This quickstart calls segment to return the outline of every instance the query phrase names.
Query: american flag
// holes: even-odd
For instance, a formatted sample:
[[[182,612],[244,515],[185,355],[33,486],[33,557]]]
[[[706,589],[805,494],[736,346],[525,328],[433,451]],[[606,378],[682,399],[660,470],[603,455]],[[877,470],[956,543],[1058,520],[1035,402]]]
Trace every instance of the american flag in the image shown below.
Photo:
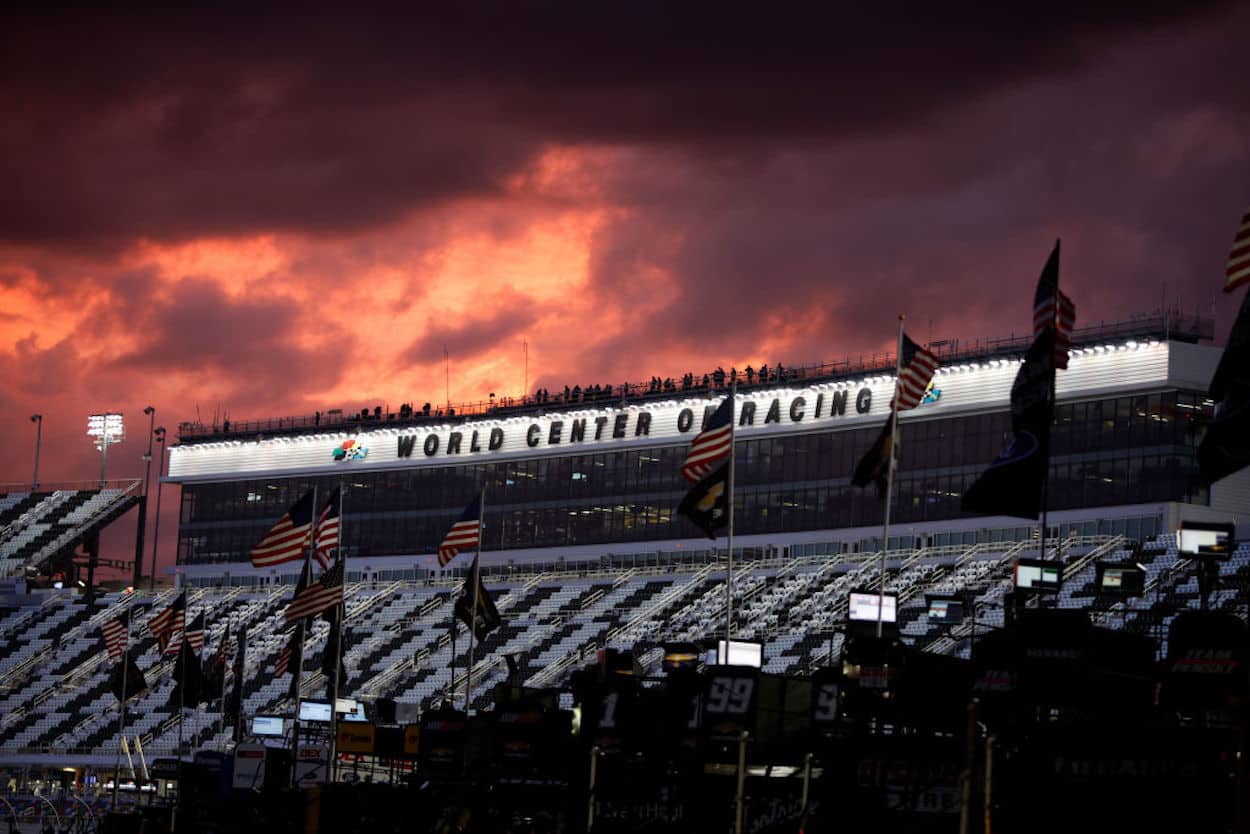
[[[214,670],[220,668],[224,672],[229,654],[229,648],[231,640],[229,622],[219,643],[218,648],[211,661],[210,668]]]
[[[181,635],[185,627],[186,601],[186,594],[184,590],[174,601],[170,606],[148,620],[147,624],[149,632],[157,639],[161,654],[177,654],[179,650]]]
[[[1250,210],[1243,216],[1240,228],[1235,236],[1226,266],[1226,279],[1225,292],[1230,292],[1243,285],[1250,282]]]
[[[274,676],[277,677],[285,674],[290,668],[294,659],[298,657],[299,653],[299,631],[295,630],[290,635],[279,654],[275,663],[274,670]]]
[[[704,429],[693,439],[685,461],[681,469],[681,473],[690,483],[698,483],[731,454],[733,427],[733,395],[725,399],[708,421]]]
[[[481,498],[479,494],[466,508],[460,517],[447,532],[438,549],[438,560],[440,567],[444,567],[463,550],[478,547],[480,544]]]
[[[331,563],[332,554],[339,546],[340,516],[339,510],[340,498],[340,489],[336,488],[318,516],[317,525],[315,533],[315,550],[314,555],[324,571]]]
[[[110,660],[117,660],[123,656],[128,637],[128,625],[126,616],[122,616],[108,621],[101,628]]]
[[[205,642],[205,627],[204,614],[200,613],[186,630],[185,637],[193,652],[198,655],[202,650]]]
[[[1075,323],[1075,304],[1058,288],[1060,243],[1056,242],[1038,281],[1035,297],[1033,332],[1035,340],[1047,327],[1053,327],[1055,331],[1054,364],[1057,369],[1067,369],[1073,328]]]
[[[304,554],[311,534],[313,518],[313,492],[309,491],[287,511],[252,550],[250,555],[253,566],[266,567],[297,560]]]
[[[898,400],[896,408],[900,411],[912,409],[919,405],[936,370],[940,365],[938,358],[931,352],[921,347],[904,334],[897,393]]]
[[[288,624],[303,618],[314,616],[332,608],[343,600],[344,566],[341,557],[333,566],[322,575],[318,581],[303,588],[297,587],[295,594],[285,613],[285,619]]]

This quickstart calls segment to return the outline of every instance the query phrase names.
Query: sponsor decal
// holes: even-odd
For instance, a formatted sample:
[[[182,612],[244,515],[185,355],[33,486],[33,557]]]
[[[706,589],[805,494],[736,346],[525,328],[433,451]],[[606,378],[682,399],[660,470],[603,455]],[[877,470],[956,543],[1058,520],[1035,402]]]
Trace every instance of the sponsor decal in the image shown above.
[[[350,439],[345,441],[338,447],[333,450],[332,456],[335,461],[354,460],[364,460],[369,450],[356,439]]]

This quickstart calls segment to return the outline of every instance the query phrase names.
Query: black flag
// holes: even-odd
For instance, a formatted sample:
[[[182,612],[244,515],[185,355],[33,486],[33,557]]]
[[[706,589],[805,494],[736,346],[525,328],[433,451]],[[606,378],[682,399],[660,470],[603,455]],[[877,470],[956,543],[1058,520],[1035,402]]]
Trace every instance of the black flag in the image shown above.
[[[333,661],[336,651],[339,657],[338,670],[340,689],[346,680],[346,669],[342,660],[342,654],[345,649],[338,607],[328,617],[331,624],[325,648],[322,655],[321,672],[327,677],[326,690],[327,697],[331,697],[335,691],[335,665]]]
[[[677,512],[687,517],[711,539],[716,540],[716,530],[728,525],[728,504],[729,498],[728,473],[729,463],[725,462],[692,487],[678,506]]]
[[[1209,398],[1215,402],[1215,414],[1198,447],[1198,461],[1202,480],[1209,484],[1228,476],[1250,465],[1250,292],[1244,298],[1224,351],[1209,388]]]
[[[1054,361],[1054,328],[1047,328],[1032,344],[1014,381],[1011,396],[1013,438],[1010,444],[964,494],[961,505],[962,511],[991,515],[1001,515],[1037,519],[1041,511],[1049,457],[1050,428],[1053,419]]]
[[[474,566],[467,577],[461,595],[457,598],[454,608],[456,617],[474,630],[475,637],[480,641],[490,632],[499,627],[502,621],[492,597],[483,586],[475,557]],[[478,611],[475,618],[471,613],[474,593],[473,584],[474,577],[477,578]]]
[[[892,411],[874,444],[857,463],[851,481],[854,486],[863,487],[873,482],[877,485],[879,497],[885,497],[891,453],[897,458],[897,447],[894,430],[896,417]]]
[[[246,648],[246,626],[241,626],[238,633],[236,651],[233,666],[234,681],[230,692],[227,697],[226,714],[234,719],[235,738],[238,742],[239,728],[240,706],[242,702],[245,674]]]
[[[185,708],[193,708],[199,704],[210,699],[212,695],[200,659],[188,640],[184,637],[174,666],[173,675],[175,686],[171,692],[169,704],[176,709],[180,703]]]
[[[133,698],[147,690],[147,685],[144,675],[137,665],[132,655],[128,651],[122,662],[115,665],[111,674],[109,684],[110,690],[118,700],[122,700],[123,674],[123,668],[125,668],[125,679],[126,700]]]

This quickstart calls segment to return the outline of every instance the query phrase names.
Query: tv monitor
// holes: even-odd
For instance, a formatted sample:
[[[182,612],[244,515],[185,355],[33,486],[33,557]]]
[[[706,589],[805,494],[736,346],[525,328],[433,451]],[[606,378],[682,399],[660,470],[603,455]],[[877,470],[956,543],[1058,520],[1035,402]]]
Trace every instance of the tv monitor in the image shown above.
[[[366,722],[367,718],[365,712],[364,704],[354,699],[340,698],[336,700],[335,710],[341,721],[354,722]]]
[[[877,622],[879,604],[884,600],[881,610],[881,621],[887,623],[895,623],[897,618],[897,595],[886,593],[883,598],[878,592],[866,591],[852,591],[849,596],[848,607],[848,620],[860,622]]]
[[[1183,522],[1177,532],[1177,545],[1180,553],[1192,557],[1206,557],[1220,559],[1228,559],[1236,545],[1234,524],[1228,523]]]
[[[762,644],[757,642],[735,641],[729,641],[727,648],[725,640],[719,640],[717,644],[717,657],[720,665],[749,666],[759,669],[762,665]]]
[[[285,722],[283,716],[269,715],[255,715],[252,720],[252,735],[260,737],[283,737],[285,730]]]
[[[1062,563],[1054,561],[1027,559],[1019,559],[1015,566],[1015,589],[1036,592],[1058,592],[1062,586],[1063,568]]]
[[[1096,567],[1097,575],[1097,588],[1099,593],[1108,596],[1139,596],[1144,592],[1145,578],[1145,570],[1141,565],[1134,563],[1097,563]]]
[[[298,717],[300,721],[315,723],[329,723],[333,720],[331,704],[327,701],[304,700],[300,702]]]
[[[964,617],[965,602],[962,598],[950,596],[927,596],[927,615],[930,620],[951,623],[961,622]]]

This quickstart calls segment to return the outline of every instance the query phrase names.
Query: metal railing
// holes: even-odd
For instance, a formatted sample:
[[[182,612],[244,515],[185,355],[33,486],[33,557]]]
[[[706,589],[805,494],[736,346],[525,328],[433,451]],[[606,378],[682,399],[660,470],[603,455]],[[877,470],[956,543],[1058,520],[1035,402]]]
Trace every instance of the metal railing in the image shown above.
[[[651,382],[578,387],[547,396],[498,397],[419,409],[402,408],[393,412],[387,405],[345,414],[341,409],[307,415],[237,421],[185,422],[179,423],[179,440],[195,440],[243,435],[296,433],[314,429],[357,431],[378,424],[418,425],[485,416],[517,416],[533,410],[594,403],[607,406],[724,390],[735,380],[741,390],[781,385],[806,384],[859,374],[892,373],[896,367],[894,353],[862,353],[856,356],[790,368],[771,366],[765,379],[719,368],[704,374],[680,374],[675,377],[653,377]],[[1188,341],[1209,340],[1214,336],[1214,319],[1168,309],[1078,328],[1070,336],[1073,346],[1115,339],[1142,338],[1174,338]],[[1032,342],[1032,334],[1011,335],[1004,337],[967,340],[947,339],[930,342],[928,347],[945,364],[1023,354]]]

